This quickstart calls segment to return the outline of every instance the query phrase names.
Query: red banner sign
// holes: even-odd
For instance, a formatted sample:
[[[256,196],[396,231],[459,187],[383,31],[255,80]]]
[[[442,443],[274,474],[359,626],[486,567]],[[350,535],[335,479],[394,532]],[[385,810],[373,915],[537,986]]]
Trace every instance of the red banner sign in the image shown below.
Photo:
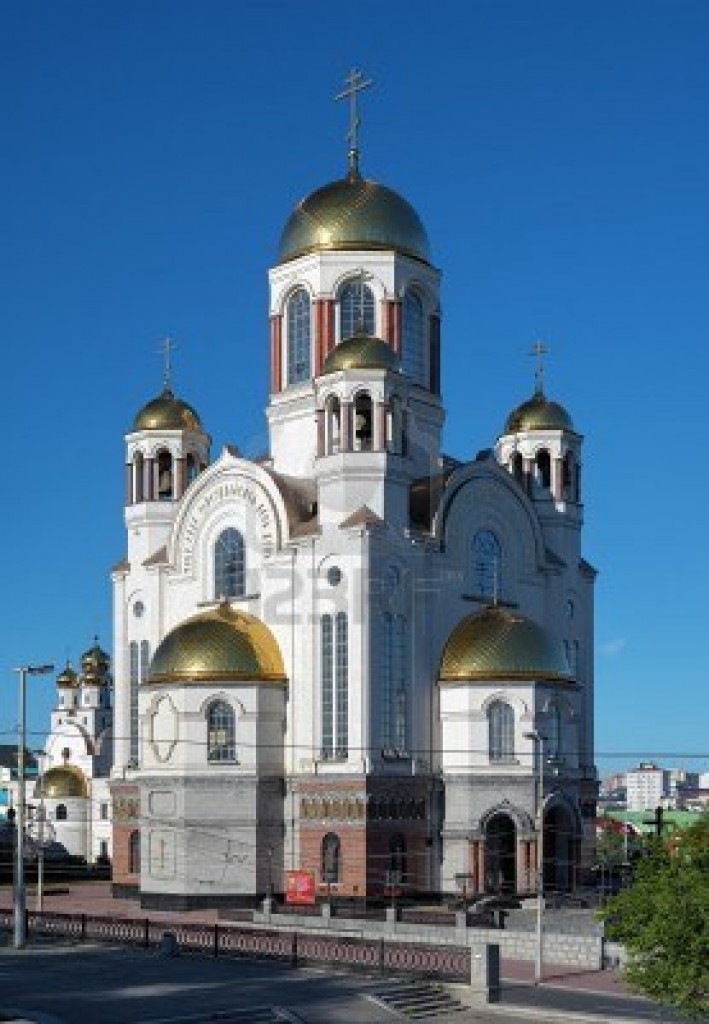
[[[313,904],[315,901],[315,879],[312,872],[300,870],[286,872],[286,885],[285,898],[287,903],[294,904]]]

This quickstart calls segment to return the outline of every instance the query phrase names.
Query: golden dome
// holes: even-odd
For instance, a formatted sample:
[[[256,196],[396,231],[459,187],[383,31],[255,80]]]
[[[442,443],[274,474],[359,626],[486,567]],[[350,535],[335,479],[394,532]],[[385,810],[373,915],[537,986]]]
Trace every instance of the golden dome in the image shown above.
[[[38,781],[35,787],[35,797],[43,797],[51,799],[88,798],[88,785],[83,772],[78,767],[71,765],[63,765],[49,769]]]
[[[361,177],[358,172],[352,171],[346,178],[332,182],[316,190],[298,204],[289,219],[282,233],[279,248],[279,262],[284,262],[316,250],[393,249],[428,262],[430,257],[427,233],[414,208],[400,195],[387,187]]]
[[[98,645],[98,637],[95,637],[94,645],[85,652],[81,657],[81,662],[82,668],[86,673],[93,672],[104,672],[109,668],[110,662],[110,656]]]
[[[252,615],[231,609],[226,602],[219,607],[200,614],[180,624],[165,637],[155,653],[146,683],[223,681],[286,681],[282,658],[276,640],[266,625]]]
[[[392,348],[384,341],[376,337],[364,334],[356,334],[337,345],[328,355],[323,366],[322,375],[344,370],[355,369],[380,369],[398,372],[400,368],[400,362],[399,358]]]
[[[459,623],[446,642],[438,678],[445,683],[485,682],[491,680],[538,680],[568,682],[572,678],[563,645],[558,639],[540,625],[518,614],[496,606],[490,606],[482,612],[468,616]]]
[[[504,433],[508,434],[538,430],[559,430],[574,431],[573,423],[569,414],[560,404],[548,400],[542,391],[537,391],[532,398],[518,406],[507,418]]]
[[[175,396],[169,388],[165,388],[161,394],[146,404],[135,417],[133,431],[152,430],[188,430],[201,433],[202,426],[198,415],[190,405]]]
[[[79,684],[76,671],[75,671],[68,662],[66,666],[58,676],[56,682],[57,687],[72,688],[77,688]]]

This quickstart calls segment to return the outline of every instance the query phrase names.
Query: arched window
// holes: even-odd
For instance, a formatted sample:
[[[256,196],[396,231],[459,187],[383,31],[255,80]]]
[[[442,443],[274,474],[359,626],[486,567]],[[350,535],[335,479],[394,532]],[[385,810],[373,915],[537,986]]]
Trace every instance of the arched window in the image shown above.
[[[488,710],[488,725],[489,755],[490,761],[501,762],[508,762],[514,760],[514,712],[511,706],[503,701],[493,701]]]
[[[339,837],[333,833],[329,833],[322,839],[321,850],[321,881],[326,884],[335,884],[339,882],[341,877],[341,846]]]
[[[400,455],[405,454],[404,449],[404,415],[401,399],[396,395],[391,397],[389,404],[388,427],[387,447],[390,453]]]
[[[211,762],[232,762],[236,760],[235,736],[235,716],[233,708],[225,701],[219,700],[210,704],[207,710],[207,760]]]
[[[334,618],[330,615],[324,615],[321,620],[321,749],[323,759],[346,759],[348,752],[348,642],[347,617],[345,613],[338,613]]]
[[[299,288],[293,293],[288,301],[287,310],[287,339],[288,369],[287,380],[289,385],[308,380],[311,375],[311,325],[310,298],[305,288]]]
[[[157,494],[158,500],[171,500],[173,496],[173,462],[171,453],[166,450],[162,450],[158,453],[157,460]]]
[[[227,528],[218,536],[214,551],[214,573],[215,587],[214,591],[216,599],[242,597],[245,593],[245,548],[242,534],[234,528]]]
[[[375,335],[375,302],[373,292],[361,279],[353,279],[344,284],[339,293],[339,341],[345,340],[360,332],[370,335]]]
[[[373,408],[372,399],[368,393],[357,394],[354,404],[354,451],[371,451],[373,444]]]
[[[55,817],[57,821],[66,821],[68,817],[67,807],[63,804],[57,804],[55,812]]]
[[[138,699],[139,687],[141,679],[140,670],[139,646],[137,642],[131,642],[129,650],[130,730],[130,761],[132,765],[137,765],[139,756],[139,703]]]
[[[536,453],[535,463],[537,468],[537,478],[540,486],[548,490],[551,485],[551,460],[549,451],[542,449]]]
[[[334,701],[333,684],[333,628],[332,615],[323,615],[321,621],[321,746],[323,759],[331,759],[334,755],[333,712]]]
[[[335,396],[331,396],[328,400],[326,406],[326,429],[325,450],[327,454],[335,454],[340,451],[341,425],[341,407],[339,399]]]
[[[554,704],[547,711],[546,734],[547,738],[546,745],[546,749],[549,756],[553,758],[559,758],[561,751],[561,713],[558,705]]]
[[[408,750],[408,710],[406,642],[406,619],[400,615],[388,615],[383,619],[382,696],[382,738],[384,750],[404,752]]]
[[[195,480],[199,472],[199,465],[197,459],[192,453],[188,453],[186,457],[185,468],[186,466],[186,484],[188,485]]]
[[[389,880],[390,884],[399,884],[406,881],[407,873],[406,841],[403,835],[397,834],[390,839],[389,846]]]
[[[414,291],[407,291],[403,301],[402,358],[402,368],[404,373],[415,383],[426,386],[426,357],[424,347],[424,316],[423,305],[419,296]]]
[[[137,875],[140,871],[140,834],[138,830],[131,831],[129,842],[129,873]]]
[[[474,590],[477,594],[487,598],[496,598],[500,591],[501,565],[501,545],[496,535],[493,531],[485,529],[477,532],[473,537],[471,546],[472,564],[472,578]]]
[[[133,461],[133,502],[140,503],[144,501],[144,458],[142,452],[136,452]]]
[[[348,755],[348,627],[347,616],[343,611],[336,615],[335,624],[335,745],[336,757],[346,759]]]

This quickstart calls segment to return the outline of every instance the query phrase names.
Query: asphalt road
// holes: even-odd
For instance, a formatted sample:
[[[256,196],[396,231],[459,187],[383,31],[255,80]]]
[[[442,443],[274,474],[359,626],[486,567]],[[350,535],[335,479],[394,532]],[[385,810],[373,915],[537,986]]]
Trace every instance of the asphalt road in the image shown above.
[[[8,1008],[52,1016],[67,1024],[201,1024],[210,1020],[256,1024],[267,1021],[285,1020],[298,1024],[391,1024],[406,1019],[370,999],[382,986],[382,980],[326,970],[294,969],[277,963],[196,956],[165,957],[154,951],[133,952],[102,947],[42,946],[19,951],[0,949],[0,1013]],[[518,1024],[522,1020],[572,1020],[574,1013],[594,1014],[598,1021],[646,1020],[673,1024],[674,1018],[644,1001],[548,988],[536,989],[516,984],[503,986],[503,1005],[494,1011],[472,1010],[436,1018],[438,1024],[455,1020],[462,1024]],[[527,1015],[521,1007],[535,1004],[537,1013]],[[273,1006],[285,1015],[273,1016]]]

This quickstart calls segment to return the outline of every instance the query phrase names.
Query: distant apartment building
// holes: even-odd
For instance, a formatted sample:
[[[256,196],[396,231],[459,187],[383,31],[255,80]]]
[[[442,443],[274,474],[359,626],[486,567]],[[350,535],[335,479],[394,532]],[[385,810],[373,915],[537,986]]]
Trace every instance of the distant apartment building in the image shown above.
[[[627,795],[627,810],[632,811],[641,811],[653,809],[662,803],[670,794],[671,773],[659,767],[653,763],[643,762],[635,769],[626,773]]]

